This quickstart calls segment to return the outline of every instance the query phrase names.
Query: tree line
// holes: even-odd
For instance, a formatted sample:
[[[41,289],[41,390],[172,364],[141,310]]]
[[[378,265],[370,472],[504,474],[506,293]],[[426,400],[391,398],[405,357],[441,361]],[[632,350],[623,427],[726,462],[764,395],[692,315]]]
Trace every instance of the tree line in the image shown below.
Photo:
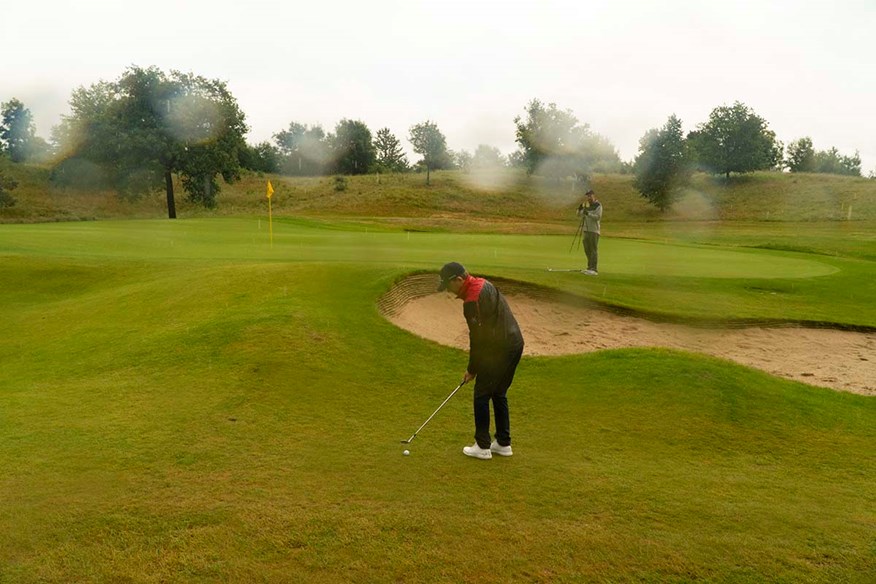
[[[680,119],[673,114],[662,127],[649,130],[640,140],[639,151],[633,165],[636,187],[644,198],[662,210],[666,210],[681,197],[692,173],[698,171],[722,175],[729,179],[731,173],[744,173],[760,170],[787,170],[794,172],[829,173],[861,177],[861,160],[857,152],[852,156],[841,156],[835,147],[827,151],[814,151],[811,138],[805,137],[790,143],[784,156],[785,148],[768,126],[767,122],[746,105],[738,101],[730,106],[723,106],[713,109],[708,120],[684,136]]]
[[[243,169],[294,176],[344,175],[424,171],[429,185],[431,171],[444,168],[477,171],[520,166],[529,174],[557,178],[574,177],[584,185],[591,173],[632,172],[642,197],[665,210],[679,197],[692,173],[700,171],[727,176],[765,169],[861,175],[860,155],[843,156],[835,148],[816,152],[809,136],[793,141],[785,148],[762,118],[742,102],[715,108],[706,121],[684,136],[681,121],[673,114],[663,127],[648,130],[641,139],[638,154],[632,163],[623,162],[611,142],[577,119],[572,111],[533,99],[513,121],[518,150],[504,157],[496,147],[482,144],[473,152],[449,150],[444,134],[430,119],[411,127],[406,138],[419,159],[412,164],[407,159],[400,139],[386,126],[374,132],[361,120],[342,119],[331,132],[294,121],[274,134],[271,140],[252,145],[247,143],[245,115],[224,82],[186,73],[131,66],[117,80],[74,89],[70,101],[71,110],[52,131],[49,143],[36,135],[30,110],[17,98],[0,104],[0,152],[14,162],[43,161],[52,165],[51,180],[58,185],[85,188],[110,187],[126,198],[165,189],[169,217],[176,216],[173,176],[177,175],[189,200],[213,208],[220,188],[219,175],[228,183],[235,181]],[[0,205],[15,204],[8,192],[15,185],[0,177]]]

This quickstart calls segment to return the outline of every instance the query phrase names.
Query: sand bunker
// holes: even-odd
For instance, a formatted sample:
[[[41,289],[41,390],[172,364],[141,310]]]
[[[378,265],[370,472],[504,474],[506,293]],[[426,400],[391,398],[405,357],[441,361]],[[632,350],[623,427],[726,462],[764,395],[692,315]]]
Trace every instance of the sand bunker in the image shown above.
[[[876,333],[793,327],[755,327],[727,329],[708,329],[670,323],[659,323],[637,317],[615,314],[605,309],[562,301],[537,290],[526,290],[524,286],[499,285],[507,297],[524,335],[527,355],[563,355],[626,347],[662,347],[702,353],[731,360],[782,377],[814,385],[866,395],[876,395]],[[463,349],[468,349],[468,336],[460,301],[445,293],[434,294],[435,276],[411,276],[396,286],[379,302],[380,310],[391,322],[422,337],[447,345]]]

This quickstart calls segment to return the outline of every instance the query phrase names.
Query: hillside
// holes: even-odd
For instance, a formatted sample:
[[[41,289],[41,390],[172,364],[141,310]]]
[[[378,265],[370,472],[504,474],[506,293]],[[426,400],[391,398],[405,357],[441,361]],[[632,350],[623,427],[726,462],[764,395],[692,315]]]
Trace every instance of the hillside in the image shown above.
[[[494,230],[496,221],[507,225],[503,228],[527,232],[554,232],[566,229],[580,199],[572,181],[554,181],[510,170],[485,175],[467,174],[457,171],[433,172],[431,187],[426,185],[422,174],[346,176],[346,189],[337,191],[335,177],[298,178],[248,173],[236,184],[223,184],[216,210],[207,210],[187,202],[181,187],[177,185],[177,210],[179,218],[218,215],[259,215],[267,212],[265,184],[270,179],[275,189],[272,205],[274,217],[351,218],[375,218],[407,228],[459,230]],[[876,180],[828,175],[757,173],[728,180],[696,174],[685,197],[665,216],[638,195],[630,175],[594,175],[591,185],[597,192],[612,223],[669,221],[761,221],[784,222],[843,221],[876,221]],[[135,201],[124,201],[112,192],[85,192],[55,188],[49,182],[48,168],[14,164],[0,159],[0,170],[20,183],[12,193],[18,202],[13,208],[0,209],[0,223],[135,218],[159,218],[166,215],[165,195],[161,191]]]

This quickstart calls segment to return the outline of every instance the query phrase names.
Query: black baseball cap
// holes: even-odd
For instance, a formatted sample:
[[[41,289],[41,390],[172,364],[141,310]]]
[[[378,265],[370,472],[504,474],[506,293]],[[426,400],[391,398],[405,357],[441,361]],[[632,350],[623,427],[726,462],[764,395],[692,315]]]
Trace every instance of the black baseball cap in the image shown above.
[[[439,285],[437,291],[443,291],[447,289],[448,284],[451,279],[464,276],[466,272],[464,266],[456,262],[451,262],[446,264],[441,268]]]

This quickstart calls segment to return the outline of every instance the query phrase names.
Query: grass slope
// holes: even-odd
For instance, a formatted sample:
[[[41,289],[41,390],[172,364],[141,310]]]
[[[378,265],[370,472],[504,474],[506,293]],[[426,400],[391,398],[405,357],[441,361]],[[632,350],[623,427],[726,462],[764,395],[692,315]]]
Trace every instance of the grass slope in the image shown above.
[[[536,238],[329,230],[283,223],[272,250],[250,220],[5,226],[0,231],[0,267],[8,284],[1,289],[0,393],[0,582],[136,581],[343,582],[579,582],[584,581],[869,582],[876,573],[876,401],[781,380],[717,359],[660,350],[628,350],[560,358],[525,358],[510,396],[516,456],[486,463],[463,458],[459,449],[471,439],[470,402],[461,391],[417,439],[406,458],[398,441],[408,436],[454,387],[465,364],[465,354],[401,332],[378,316],[374,300],[397,278],[460,249],[497,274],[548,277],[540,263],[563,255]],[[664,284],[690,279],[697,298],[711,298],[719,281],[727,298],[740,297],[738,268],[768,284],[771,257],[785,281],[831,283],[858,260],[777,252],[666,246],[666,252],[693,256],[718,252],[731,276],[697,274],[711,263],[693,261],[688,275],[666,274]],[[615,251],[633,288],[638,249],[655,244],[633,242]],[[806,295],[803,310],[816,314],[823,299]]]
[[[301,216],[380,221],[415,229],[470,231],[556,232],[565,230],[581,198],[573,181],[528,177],[520,170],[505,170],[486,174],[439,171],[432,174],[432,186],[426,186],[423,174],[349,176],[345,191],[336,191],[334,177],[299,178],[245,173],[239,182],[223,186],[213,212],[188,203],[180,184],[176,185],[177,210],[180,217],[254,214],[267,214],[266,181],[271,180],[275,190],[271,205],[276,216]],[[665,216],[644,201],[634,188],[632,175],[593,175],[592,184],[606,208],[606,223],[752,221],[807,223],[829,221],[862,225],[876,222],[876,180],[830,175],[760,172],[726,179],[696,174],[684,196]],[[14,222],[122,218],[166,218],[165,194],[160,191],[136,201],[122,201],[112,192],[87,192],[56,188],[49,181],[49,168],[12,163],[0,157],[0,170],[20,182],[13,194],[19,201],[15,207],[0,210],[0,222]]]

